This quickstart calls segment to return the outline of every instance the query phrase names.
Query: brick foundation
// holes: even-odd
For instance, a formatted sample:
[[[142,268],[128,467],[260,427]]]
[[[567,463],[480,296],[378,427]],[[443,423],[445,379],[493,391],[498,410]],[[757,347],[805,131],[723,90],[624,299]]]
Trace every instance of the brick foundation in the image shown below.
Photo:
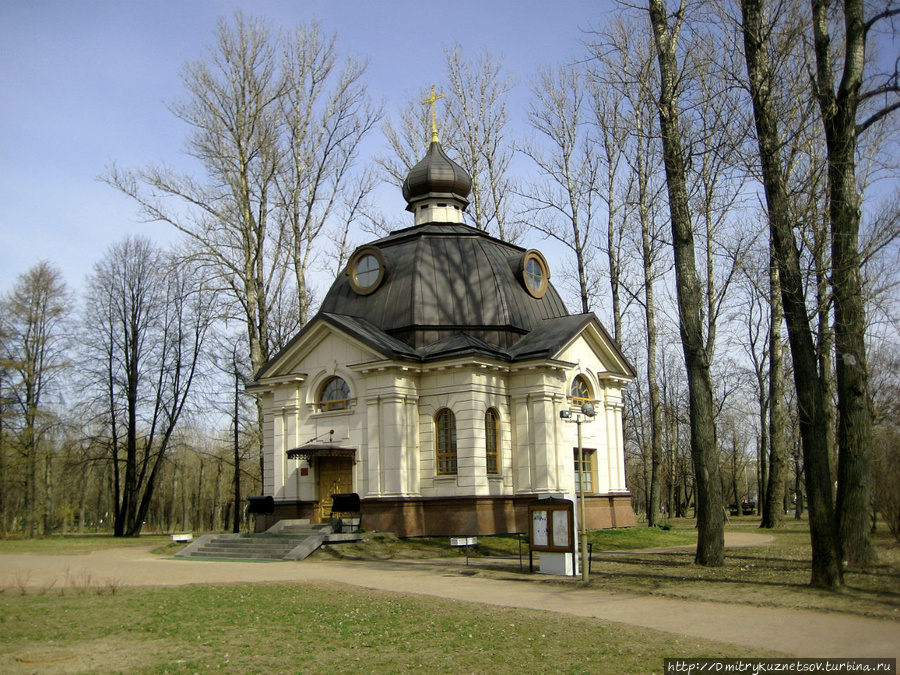
[[[362,526],[367,531],[391,532],[400,537],[425,536],[471,536],[528,532],[528,506],[539,497],[532,494],[511,497],[401,498],[371,498],[361,500]],[[602,529],[636,526],[636,521],[631,505],[631,496],[628,492],[603,495],[589,495],[586,502],[586,517],[588,529]],[[315,523],[315,502],[275,501],[275,514],[256,516],[256,532],[264,531],[281,519],[308,519]]]

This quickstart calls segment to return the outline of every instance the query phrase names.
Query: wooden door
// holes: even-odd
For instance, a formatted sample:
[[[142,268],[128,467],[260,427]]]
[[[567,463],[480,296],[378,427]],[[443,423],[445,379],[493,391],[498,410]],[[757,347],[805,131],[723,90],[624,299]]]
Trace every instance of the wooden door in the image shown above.
[[[331,494],[353,493],[352,476],[352,466],[353,460],[349,458],[331,457],[319,457],[317,461],[318,509],[319,522],[326,522],[331,519],[332,501]]]

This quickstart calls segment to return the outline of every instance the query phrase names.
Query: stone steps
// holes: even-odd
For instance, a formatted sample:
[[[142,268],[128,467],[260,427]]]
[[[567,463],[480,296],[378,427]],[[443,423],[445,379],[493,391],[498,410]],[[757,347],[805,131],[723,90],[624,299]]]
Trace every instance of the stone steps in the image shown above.
[[[298,547],[308,542],[310,536],[321,536],[312,533],[305,536],[287,536],[262,534],[258,535],[244,535],[236,537],[225,535],[212,536],[205,541],[197,540],[197,545],[183,557],[200,558],[254,559],[261,560],[282,560]]]
[[[280,521],[267,532],[260,534],[235,534],[205,535],[198,538],[190,545],[175,555],[176,557],[233,560],[303,560],[326,541],[349,541],[361,539],[361,534],[334,534],[337,524],[317,524],[313,525],[303,521]]]

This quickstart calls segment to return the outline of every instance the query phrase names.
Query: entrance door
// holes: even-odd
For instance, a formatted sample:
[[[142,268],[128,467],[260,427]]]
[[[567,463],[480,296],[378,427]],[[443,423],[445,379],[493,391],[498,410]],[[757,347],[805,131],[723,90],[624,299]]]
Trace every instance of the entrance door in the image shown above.
[[[331,519],[332,503],[331,494],[353,493],[352,478],[352,466],[353,460],[349,458],[333,457],[319,457],[317,461],[318,513],[319,522],[325,522]]]

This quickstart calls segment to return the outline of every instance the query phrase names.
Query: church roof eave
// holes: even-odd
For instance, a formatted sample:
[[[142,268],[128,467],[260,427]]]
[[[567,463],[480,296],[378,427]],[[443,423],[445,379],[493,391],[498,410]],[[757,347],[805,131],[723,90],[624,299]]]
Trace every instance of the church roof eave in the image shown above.
[[[319,312],[274,356],[258,371],[253,383],[248,385],[247,389],[258,389],[270,382],[296,376],[297,375],[276,375],[277,367],[283,359],[315,329],[324,323],[329,325],[357,340],[383,357],[393,360],[417,360],[417,355],[407,344],[393,338],[361,318]]]
[[[295,338],[258,373],[256,380],[248,389],[257,389],[284,381],[306,378],[301,374],[277,374],[277,363],[316,326],[325,323],[363,344],[382,358],[356,365],[370,369],[376,363],[380,368],[395,363],[400,365],[435,364],[468,359],[477,359],[516,368],[541,364],[566,368],[574,365],[558,358],[559,354],[580,335],[593,330],[596,339],[613,362],[608,377],[618,379],[625,383],[637,376],[636,371],[593,313],[546,319],[510,348],[500,348],[466,333],[459,333],[417,349],[412,348],[362,318],[344,315],[320,312],[301,330]]]

